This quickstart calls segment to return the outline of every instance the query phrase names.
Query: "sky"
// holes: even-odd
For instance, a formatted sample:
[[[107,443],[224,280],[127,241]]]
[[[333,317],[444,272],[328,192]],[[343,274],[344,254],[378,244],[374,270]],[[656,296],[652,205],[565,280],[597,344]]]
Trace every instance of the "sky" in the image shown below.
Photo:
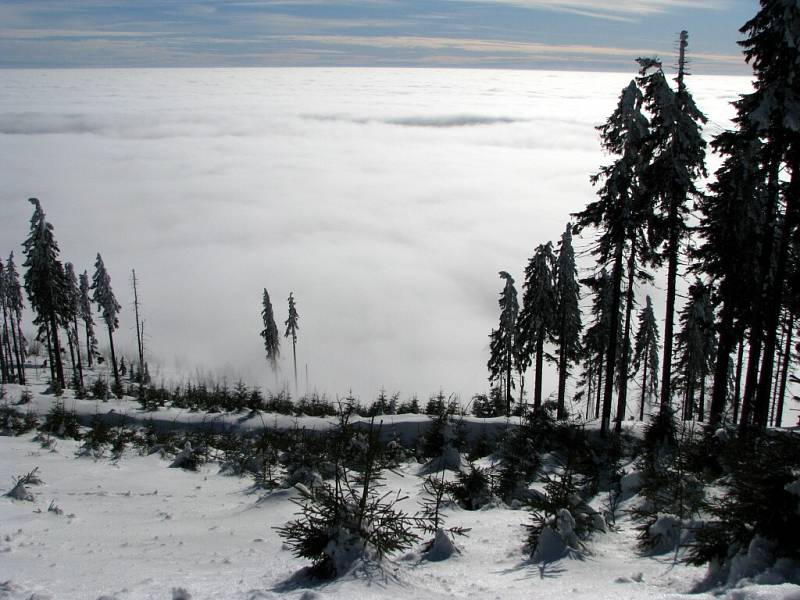
[[[320,66],[401,67],[469,67],[574,70],[627,71],[636,56],[657,54],[671,61],[678,33],[685,28],[690,34],[690,56],[694,73],[748,74],[737,45],[738,29],[757,11],[757,0],[193,0],[0,0],[0,68],[117,67],[257,67]]]
[[[470,69],[69,69],[4,71],[0,113],[0,257],[14,251],[19,261],[32,209],[26,198],[40,198],[65,260],[91,275],[97,252],[101,253],[122,311],[115,339],[118,356],[136,357],[131,268],[136,270],[146,336],[146,356],[156,381],[239,379],[274,390],[277,382],[268,369],[260,336],[262,289],[268,288],[280,332],[287,317],[287,297],[293,291],[300,317],[298,342],[299,392],[318,390],[333,398],[352,392],[367,402],[382,388],[424,400],[433,392],[458,393],[463,401],[488,389],[489,334],[499,320],[500,270],[510,272],[521,293],[524,267],[538,244],[558,240],[570,216],[596,197],[589,177],[611,159],[602,152],[595,127],[606,119],[635,71],[632,64],[627,73],[603,73]],[[731,100],[750,89],[747,77],[693,75],[688,82],[698,105],[708,116],[707,137],[731,126]],[[283,338],[277,386],[292,386],[291,345]],[[591,233],[574,239],[583,276],[591,273]],[[663,289],[660,284],[636,290],[639,303],[650,293],[657,311],[663,307]],[[554,368],[546,366],[545,395],[555,390]],[[107,334],[99,328],[100,349],[107,353]]]

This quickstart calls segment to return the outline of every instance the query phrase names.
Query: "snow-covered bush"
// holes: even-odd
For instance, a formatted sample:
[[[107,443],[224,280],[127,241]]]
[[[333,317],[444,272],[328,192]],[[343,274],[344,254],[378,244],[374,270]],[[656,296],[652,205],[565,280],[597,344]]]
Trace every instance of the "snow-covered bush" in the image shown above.
[[[420,453],[427,462],[425,468],[426,472],[433,472],[445,469],[455,471],[459,471],[462,465],[461,451],[464,446],[464,435],[460,420],[454,419],[445,411],[433,416],[429,426],[420,438]]]
[[[66,410],[63,401],[59,400],[53,406],[47,415],[42,430],[60,437],[67,438],[80,439],[79,422],[75,412]]]
[[[800,444],[800,440],[793,432],[769,432],[740,438],[730,445],[723,458],[728,474],[718,482],[725,492],[709,502],[710,519],[696,532],[696,539],[689,551],[688,561],[693,564],[712,564],[711,576],[720,582],[750,575],[754,567],[756,555],[769,554],[769,565],[780,559],[800,560]]]
[[[671,411],[660,411],[647,426],[637,464],[641,479],[639,503],[631,509],[632,516],[640,521],[639,547],[642,551],[656,553],[670,551],[685,538],[682,531],[692,527],[692,520],[698,517],[705,504],[705,487],[702,481],[690,467],[690,449],[693,443],[694,432],[688,429],[685,422],[679,432]]]
[[[601,516],[589,506],[581,491],[581,477],[575,473],[571,465],[567,463],[563,467],[544,475],[544,491],[534,491],[528,501],[528,506],[531,513],[531,523],[525,525],[528,532],[528,547],[535,562],[549,562],[554,559],[557,549],[561,547],[564,552],[582,550],[584,541],[595,531],[603,528],[604,524]]]
[[[468,530],[461,527],[451,527],[447,528],[444,526],[446,518],[442,511],[445,506],[450,503],[450,485],[445,479],[445,470],[443,469],[436,473],[430,473],[425,479],[422,489],[421,511],[417,515],[417,525],[425,534],[434,536],[423,544],[423,552],[429,560],[443,560],[450,557],[457,549],[453,541],[454,536],[463,536],[467,534]]]
[[[345,418],[332,447],[335,474],[333,483],[320,482],[313,490],[299,483],[295,486],[302,496],[292,501],[300,507],[299,517],[276,530],[296,556],[312,560],[310,575],[326,579],[342,575],[360,560],[379,560],[387,554],[408,548],[419,538],[414,529],[415,519],[395,507],[400,499],[399,493],[379,493],[380,470],[378,460],[380,449],[377,428],[371,427],[367,434],[367,447],[363,455],[362,470],[356,474],[344,467],[341,458],[347,438],[348,424]]]
[[[463,509],[472,511],[478,510],[496,500],[491,490],[491,480],[488,472],[473,464],[469,464],[469,469],[460,471],[457,475],[456,480],[450,484],[449,492]]]

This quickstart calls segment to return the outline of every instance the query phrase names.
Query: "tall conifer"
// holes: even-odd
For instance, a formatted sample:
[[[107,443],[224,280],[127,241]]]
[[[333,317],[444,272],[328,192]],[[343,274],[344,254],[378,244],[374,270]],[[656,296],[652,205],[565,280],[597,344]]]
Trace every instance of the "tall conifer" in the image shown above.
[[[123,389],[120,380],[113,338],[113,333],[119,326],[118,316],[121,307],[116,300],[111,285],[111,279],[104,265],[101,255],[98,253],[96,258],[95,267],[91,288],[93,292],[92,300],[96,303],[108,330],[113,373],[115,382],[115,393],[120,395]]]
[[[24,285],[31,307],[37,315],[34,321],[48,343],[51,373],[58,387],[64,389],[65,382],[58,328],[58,316],[66,302],[67,290],[63,267],[59,259],[60,250],[54,237],[52,225],[46,221],[46,217],[38,199],[30,198],[35,210],[30,222],[30,235],[23,243],[23,252],[26,258],[23,265],[26,269],[24,276]]]

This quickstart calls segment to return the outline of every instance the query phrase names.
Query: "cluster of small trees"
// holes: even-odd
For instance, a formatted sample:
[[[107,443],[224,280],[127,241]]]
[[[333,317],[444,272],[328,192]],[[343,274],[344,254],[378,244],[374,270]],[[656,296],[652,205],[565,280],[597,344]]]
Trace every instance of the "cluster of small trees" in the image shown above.
[[[115,393],[121,394],[123,390],[114,345],[114,332],[119,326],[118,316],[121,307],[115,298],[110,277],[98,252],[91,281],[87,270],[78,276],[73,263],[62,263],[58,244],[39,200],[30,198],[34,210],[30,223],[29,237],[23,242],[24,289],[35,316],[33,323],[37,327],[36,338],[46,349],[52,385],[57,392],[71,384],[80,396],[85,393],[84,364],[91,369],[98,356],[93,309],[95,304],[108,331]],[[0,352],[3,382],[25,383],[25,363],[28,352],[27,343],[21,328],[21,314],[24,307],[19,279],[12,253],[0,275],[0,291],[3,313],[3,351]],[[62,334],[66,337],[72,371],[72,380],[67,382],[63,357]],[[141,339],[138,317],[138,301],[137,297],[137,333]],[[140,366],[143,348],[140,341]]]
[[[264,341],[266,357],[268,363],[277,381],[278,361],[280,354],[280,339],[278,329],[274,317],[274,312],[268,291],[264,287],[262,302],[262,317],[264,328],[260,334]],[[291,291],[288,298],[288,318],[284,323],[286,327],[284,337],[290,337],[292,342],[294,375],[295,392],[298,388],[297,361],[296,347],[297,343],[297,333],[299,329],[299,315],[293,293]]]
[[[740,30],[749,37],[741,42],[755,75],[754,92],[736,100],[736,129],[719,134],[711,144],[724,160],[705,192],[700,187],[707,147],[700,130],[706,121],[685,84],[688,33],[681,32],[678,74],[672,87],[657,59],[638,59],[640,74],[623,89],[615,111],[599,129],[603,149],[615,158],[592,177],[599,195],[569,223],[556,252],[550,243],[538,246],[525,271],[523,303],[520,309],[512,276],[501,271],[506,283],[500,299],[500,326],[491,333],[490,381],[500,383],[510,404],[514,370],[519,379],[535,359],[533,407],[541,405],[542,362],[545,357],[558,361],[558,416],[565,419],[565,384],[571,365],[581,360],[583,369],[575,398],[586,399],[586,415],[601,419],[601,432],[609,432],[616,397],[616,430],[626,417],[629,378],[641,373],[640,419],[644,418],[646,400],[655,398],[660,384],[660,411],[671,410],[674,398],[680,393],[683,417],[719,423],[727,416],[744,428],[781,424],[792,357],[792,339],[800,306],[800,236],[797,193],[800,188],[800,116],[793,99],[800,92],[798,74],[800,51],[790,33],[800,8],[771,0],[763,0],[761,11]],[[649,296],[640,312],[635,336],[632,325],[637,283],[653,281],[652,270],[666,266],[665,322],[659,382],[659,332]],[[591,249],[597,260],[593,274],[577,280],[571,234],[591,229],[596,233]],[[679,264],[687,264],[686,275],[692,277],[686,302],[675,317]],[[583,335],[579,303],[581,282],[591,294],[591,322]],[[545,354],[551,344],[557,349],[555,358]],[[736,366],[731,355],[738,349]]]

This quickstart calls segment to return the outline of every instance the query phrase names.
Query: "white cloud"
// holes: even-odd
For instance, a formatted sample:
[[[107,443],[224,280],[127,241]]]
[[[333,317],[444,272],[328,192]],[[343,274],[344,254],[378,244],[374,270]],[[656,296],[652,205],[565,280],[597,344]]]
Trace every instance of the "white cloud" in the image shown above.
[[[335,395],[352,390],[367,400],[380,387],[424,396],[441,388],[467,395],[485,389],[489,329],[496,326],[500,268],[520,277],[527,258],[538,243],[558,237],[568,216],[594,196],[588,178],[604,160],[593,128],[610,113],[629,75],[518,71],[327,69],[7,71],[0,103],[0,221],[1,255],[16,250],[27,232],[30,196],[40,196],[66,259],[90,271],[96,251],[102,253],[123,309],[119,339],[122,351],[131,357],[135,346],[128,272],[137,269],[151,355],[163,365],[180,365],[191,376],[197,366],[271,385],[259,336],[261,289],[268,287],[280,322],[286,318],[285,298],[293,290],[301,316],[298,355],[302,381],[307,363],[311,385]],[[745,90],[746,79],[695,76],[691,82],[698,104],[723,126],[730,115],[726,102]],[[285,351],[282,372],[287,379],[292,367]]]
[[[702,2],[695,0],[454,0],[452,1],[491,3],[511,5],[526,8],[574,12],[588,16],[599,18],[612,18],[616,15],[627,15],[644,16],[663,13],[678,9],[689,9],[722,10],[728,6],[730,0],[706,0]]]

